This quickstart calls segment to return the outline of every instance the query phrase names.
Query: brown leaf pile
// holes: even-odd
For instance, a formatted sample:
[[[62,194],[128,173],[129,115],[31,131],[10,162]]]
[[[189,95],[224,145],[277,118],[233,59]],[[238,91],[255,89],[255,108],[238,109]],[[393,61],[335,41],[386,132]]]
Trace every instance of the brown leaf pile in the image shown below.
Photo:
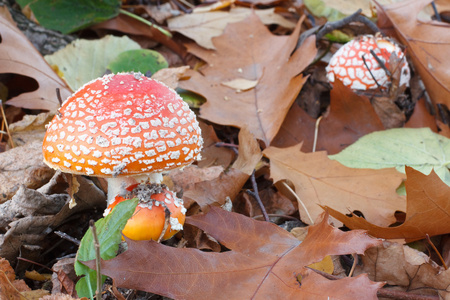
[[[329,225],[327,215],[316,225],[310,227],[308,235],[302,243],[287,232],[273,224],[253,220],[239,214],[227,212],[219,208],[211,207],[209,213],[197,215],[189,218],[188,223],[201,229],[223,244],[229,251],[218,253],[202,252],[196,249],[178,249],[162,245],[152,241],[142,242],[127,240],[128,250],[115,258],[107,261],[102,261],[102,269],[105,274],[112,277],[118,286],[149,291],[177,299],[248,299],[277,298],[283,294],[283,298],[310,299],[315,298],[319,294],[324,297],[347,299],[362,297],[366,299],[377,299],[376,292],[384,284],[370,282],[365,275],[334,281],[326,279],[305,268],[309,264],[320,261],[327,255],[340,255],[350,253],[363,253],[367,248],[380,244],[380,241],[369,237],[362,231],[343,232]],[[303,275],[301,284],[296,280],[299,274]],[[94,261],[85,263],[93,268]],[[139,253],[148,253],[145,257]]]

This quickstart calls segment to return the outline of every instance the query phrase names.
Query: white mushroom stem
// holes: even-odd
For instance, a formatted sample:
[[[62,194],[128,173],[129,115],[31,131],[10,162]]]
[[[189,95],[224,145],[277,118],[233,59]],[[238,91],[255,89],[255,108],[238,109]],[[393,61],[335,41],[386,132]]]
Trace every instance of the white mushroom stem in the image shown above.
[[[115,177],[107,178],[108,186],[107,204],[108,206],[113,203],[116,196],[124,193],[124,190],[131,185],[138,183],[149,181],[150,183],[154,183],[158,184],[162,182],[163,178],[162,173],[153,173],[149,174],[139,175],[134,176],[120,177]]]

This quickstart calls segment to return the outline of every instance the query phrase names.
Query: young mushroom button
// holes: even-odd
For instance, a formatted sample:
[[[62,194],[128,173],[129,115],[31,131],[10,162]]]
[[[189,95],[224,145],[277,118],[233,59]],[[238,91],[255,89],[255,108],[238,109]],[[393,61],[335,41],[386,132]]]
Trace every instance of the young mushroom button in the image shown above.
[[[145,175],[152,182],[161,182],[161,172],[185,166],[199,159],[203,142],[200,128],[194,113],[175,91],[158,81],[146,77],[138,73],[120,73],[106,75],[87,83],[64,102],[59,111],[48,126],[43,145],[44,162],[48,165],[63,172],[108,178],[110,188],[120,188],[120,181],[127,182],[125,187],[138,180],[133,177]],[[118,192],[109,190],[108,200],[111,201]]]
[[[400,62],[401,73],[399,85],[401,86],[404,84],[409,85],[410,75],[410,70],[405,56],[401,48],[391,39],[379,36],[366,35],[355,39],[342,46],[332,57],[326,69],[327,73],[327,77],[330,82],[334,82],[337,77],[343,84],[355,90],[365,90],[377,88],[379,83],[381,88],[388,88],[391,83],[391,80],[386,71],[393,73],[393,66],[390,66],[389,62],[392,54],[396,55]],[[380,62],[386,67],[384,68],[380,66]]]

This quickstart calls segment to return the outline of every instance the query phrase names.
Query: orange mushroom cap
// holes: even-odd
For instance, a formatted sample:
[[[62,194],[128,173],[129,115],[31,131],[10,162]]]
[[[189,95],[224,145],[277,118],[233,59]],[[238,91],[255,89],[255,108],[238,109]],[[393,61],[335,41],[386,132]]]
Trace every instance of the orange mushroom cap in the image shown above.
[[[87,83],[64,102],[58,113],[48,125],[43,145],[44,162],[51,167],[69,173],[103,177],[135,175],[145,173],[161,172],[191,164],[194,160],[199,159],[203,142],[200,128],[194,113],[175,91],[158,81],[146,77],[139,73],[120,73],[106,75]]]
[[[401,48],[391,39],[379,36],[366,35],[355,39],[342,46],[332,57],[326,69],[327,73],[327,77],[330,82],[334,82],[336,77],[345,85],[356,90],[365,90],[378,88],[374,78],[382,88],[388,88],[391,82],[384,69],[380,67],[370,50],[372,50],[385,65],[388,70],[392,71],[389,61],[392,53],[402,60],[400,64],[401,70],[400,86],[404,84],[409,85],[410,75],[410,70],[404,54]],[[363,55],[366,62],[364,65]]]
[[[130,218],[122,231],[123,235],[134,240],[158,240],[164,228],[165,222],[165,207],[170,211],[169,224],[162,238],[164,240],[171,238],[175,234],[182,229],[185,221],[185,214],[186,210],[183,205],[183,200],[177,197],[176,194],[163,187],[160,191],[145,197],[138,204],[132,217]],[[132,196],[126,196],[125,198],[121,196],[116,196],[114,202],[110,204],[105,212],[105,216],[119,203],[128,199],[132,198]],[[136,191],[134,188],[138,185],[134,185],[126,189]],[[144,184],[144,190],[152,190],[152,188],[147,188]]]

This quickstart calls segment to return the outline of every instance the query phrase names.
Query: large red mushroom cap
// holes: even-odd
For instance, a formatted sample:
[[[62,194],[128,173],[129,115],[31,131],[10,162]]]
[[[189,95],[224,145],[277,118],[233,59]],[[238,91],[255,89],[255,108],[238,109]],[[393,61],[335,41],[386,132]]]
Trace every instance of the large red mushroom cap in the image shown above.
[[[393,73],[392,66],[388,65],[392,54],[396,55],[400,61],[399,67],[401,68],[400,87],[404,84],[409,85],[410,75],[410,70],[404,54],[401,48],[391,39],[379,36],[366,35],[355,39],[342,46],[331,58],[329,64],[326,68],[328,81],[334,82],[336,78],[343,82],[344,85],[356,90],[365,90],[377,88],[376,80],[382,88],[388,88],[392,81],[370,51],[371,49],[376,55],[385,65],[388,70]]]
[[[44,161],[51,167],[69,173],[103,177],[126,176],[164,171],[188,165],[199,158],[203,142],[198,122],[194,113],[175,91],[158,81],[146,77],[139,73],[120,73],[107,75],[87,83],[64,102],[59,111],[48,126],[43,145]]]

